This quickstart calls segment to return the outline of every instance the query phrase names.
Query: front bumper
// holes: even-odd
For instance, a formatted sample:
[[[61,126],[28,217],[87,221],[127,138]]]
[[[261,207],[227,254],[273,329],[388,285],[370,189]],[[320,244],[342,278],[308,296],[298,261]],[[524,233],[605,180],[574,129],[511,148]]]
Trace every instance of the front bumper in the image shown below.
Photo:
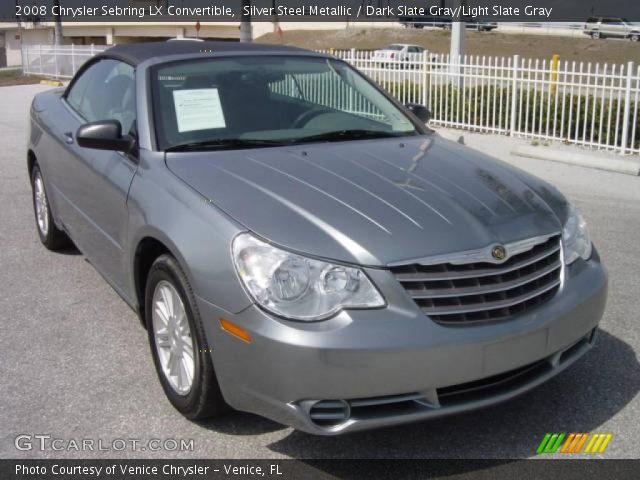
[[[384,309],[343,312],[330,320],[314,323],[302,323],[276,319],[253,306],[233,316],[198,297],[199,306],[223,395],[233,408],[258,414],[309,433],[327,435],[410,422],[474,409],[509,399],[538,385],[570,365],[593,345],[595,331],[604,311],[607,293],[607,278],[596,251],[588,262],[580,260],[565,268],[563,284],[554,298],[532,311],[495,324],[451,327],[437,324],[424,315],[388,271],[371,269],[366,272],[384,293],[389,306]],[[219,329],[219,318],[225,318],[248,330],[253,338],[249,345]]]

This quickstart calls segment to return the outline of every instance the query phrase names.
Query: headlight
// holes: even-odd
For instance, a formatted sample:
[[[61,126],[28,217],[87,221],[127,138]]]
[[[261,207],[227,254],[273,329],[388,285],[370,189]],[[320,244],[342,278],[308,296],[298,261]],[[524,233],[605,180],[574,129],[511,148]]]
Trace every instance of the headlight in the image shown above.
[[[242,233],[233,240],[232,251],[233,259],[240,278],[246,288],[255,301],[265,309],[277,315],[297,320],[311,321],[325,319],[344,309],[381,307],[385,305],[385,301],[364,272],[356,268],[332,264],[291,253],[268,244],[247,233]]]
[[[562,237],[565,265],[569,265],[580,257],[586,260],[591,256],[592,250],[592,245],[584,218],[575,210],[573,206],[569,206],[568,215],[563,230]]]

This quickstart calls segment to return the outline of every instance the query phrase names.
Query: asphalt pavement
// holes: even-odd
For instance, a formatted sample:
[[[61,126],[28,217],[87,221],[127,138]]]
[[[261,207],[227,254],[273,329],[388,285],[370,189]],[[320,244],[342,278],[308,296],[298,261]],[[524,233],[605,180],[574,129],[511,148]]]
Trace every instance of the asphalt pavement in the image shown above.
[[[556,163],[513,157],[507,152],[520,141],[491,135],[465,135],[470,146],[492,153],[553,183],[575,202],[590,224],[592,236],[610,273],[610,295],[597,346],[568,370],[531,392],[512,401],[483,410],[422,423],[331,438],[310,436],[250,414],[236,412],[207,423],[193,423],[180,416],[165,399],[153,367],[145,334],[136,317],[79,252],[49,253],[38,241],[33,216],[25,153],[29,106],[32,95],[49,87],[37,86],[0,87],[0,375],[0,458],[115,458],[119,457],[252,458],[525,458],[533,456],[545,432],[610,432],[614,436],[603,456],[609,458],[640,458],[640,365],[640,178]],[[96,441],[94,451],[73,448],[84,440]],[[171,450],[152,451],[148,446],[153,438]],[[181,451],[165,440],[185,440],[188,451]],[[43,452],[35,435],[50,435]],[[17,449],[14,442],[19,435],[29,435],[18,442],[24,450]],[[59,439],[57,451],[50,448],[53,438]],[[121,443],[113,440],[125,440],[129,446],[120,452]],[[131,440],[139,441],[134,452]]]

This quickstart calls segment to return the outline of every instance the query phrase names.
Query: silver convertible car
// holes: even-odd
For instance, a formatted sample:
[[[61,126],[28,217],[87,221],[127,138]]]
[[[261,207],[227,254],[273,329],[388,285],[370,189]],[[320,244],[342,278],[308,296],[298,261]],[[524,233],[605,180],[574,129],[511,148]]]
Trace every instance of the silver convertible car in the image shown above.
[[[191,420],[218,415],[230,408],[252,412],[310,433],[329,435],[432,418],[495,404],[527,391],[562,371],[592,347],[606,302],[607,278],[582,217],[554,187],[516,168],[442,138],[425,126],[429,112],[421,105],[401,105],[346,63],[327,55],[280,46],[186,41],[116,46],[86,62],[67,88],[40,93],[33,101],[27,158],[38,234],[44,246],[55,251],[72,241],[137,314],[148,331],[151,354],[163,389],[173,406]]]

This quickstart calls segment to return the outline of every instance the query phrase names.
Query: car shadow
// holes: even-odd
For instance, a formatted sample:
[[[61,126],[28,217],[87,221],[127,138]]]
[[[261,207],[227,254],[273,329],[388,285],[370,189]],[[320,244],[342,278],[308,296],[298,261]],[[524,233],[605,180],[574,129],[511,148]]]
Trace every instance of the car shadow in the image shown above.
[[[546,432],[583,432],[598,431],[601,425],[615,415],[631,401],[640,390],[640,368],[634,351],[627,343],[604,331],[600,331],[596,346],[582,358],[556,377],[535,389],[513,400],[480,410],[429,421],[389,428],[356,433],[335,437],[319,437],[295,431],[268,446],[272,451],[297,459],[381,458],[385,459],[456,458],[481,459],[519,459],[531,457]],[[316,468],[339,468],[339,462],[320,462],[316,464],[311,459],[308,463]],[[340,471],[326,471],[344,478]]]
[[[76,256],[83,255],[70,238],[68,238],[68,245],[62,248],[63,249],[56,250],[56,254],[58,254],[70,256]]]
[[[70,246],[59,250],[56,250],[55,254],[58,254],[70,256],[78,256],[83,254],[74,246]]]
[[[287,429],[288,427],[260,416],[249,413],[237,411],[231,411],[225,415],[211,420],[194,422],[201,427],[220,433],[230,435],[259,435]]]

